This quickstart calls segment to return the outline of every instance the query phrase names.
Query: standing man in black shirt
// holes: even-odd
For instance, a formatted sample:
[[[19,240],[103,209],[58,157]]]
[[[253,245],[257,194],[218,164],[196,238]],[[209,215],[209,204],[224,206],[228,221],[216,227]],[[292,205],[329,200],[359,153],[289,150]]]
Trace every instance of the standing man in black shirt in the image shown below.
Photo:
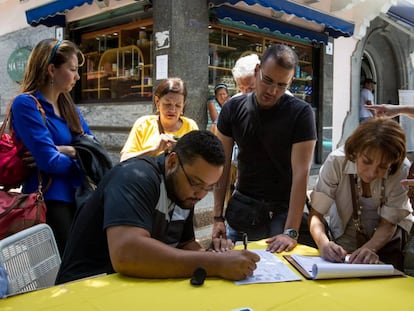
[[[309,104],[285,93],[292,81],[298,60],[296,53],[286,45],[277,44],[266,49],[260,63],[255,67],[256,90],[252,93],[231,98],[222,109],[218,122],[218,136],[223,143],[226,156],[224,171],[219,183],[222,186],[215,190],[213,238],[228,237],[234,241],[241,240],[242,234],[247,233],[250,240],[268,238],[268,250],[274,252],[289,251],[296,246],[300,231],[301,222],[307,227],[306,220],[302,219],[306,195],[309,172],[316,140],[316,130],[313,111]],[[232,149],[235,141],[239,147],[238,164],[238,182],[224,214],[224,196],[227,186]],[[225,219],[228,226],[226,231]]]

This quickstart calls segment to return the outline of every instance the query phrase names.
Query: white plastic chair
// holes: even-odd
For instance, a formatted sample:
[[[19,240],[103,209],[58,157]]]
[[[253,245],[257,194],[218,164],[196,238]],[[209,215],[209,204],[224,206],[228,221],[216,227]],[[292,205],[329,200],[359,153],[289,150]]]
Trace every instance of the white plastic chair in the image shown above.
[[[52,230],[47,224],[39,224],[19,232],[0,241],[0,260],[8,274],[8,290],[7,295],[13,295],[51,286],[54,284],[57,273],[60,266],[61,260]]]

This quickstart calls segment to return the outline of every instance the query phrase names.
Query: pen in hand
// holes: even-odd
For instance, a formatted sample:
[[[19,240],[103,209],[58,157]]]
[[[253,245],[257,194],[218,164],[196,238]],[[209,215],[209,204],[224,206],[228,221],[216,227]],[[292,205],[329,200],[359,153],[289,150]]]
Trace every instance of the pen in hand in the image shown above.
[[[248,237],[247,233],[243,233],[243,240],[244,250],[247,250]]]

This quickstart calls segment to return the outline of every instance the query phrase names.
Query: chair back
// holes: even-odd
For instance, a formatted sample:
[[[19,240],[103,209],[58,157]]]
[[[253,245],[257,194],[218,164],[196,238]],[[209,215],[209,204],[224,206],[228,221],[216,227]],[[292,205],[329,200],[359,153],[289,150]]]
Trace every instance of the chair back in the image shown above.
[[[8,288],[7,295],[13,295],[51,286],[54,285],[57,273],[60,266],[61,260],[54,236],[50,227],[46,224],[39,224],[12,235],[0,241],[0,261],[7,272],[8,276]]]

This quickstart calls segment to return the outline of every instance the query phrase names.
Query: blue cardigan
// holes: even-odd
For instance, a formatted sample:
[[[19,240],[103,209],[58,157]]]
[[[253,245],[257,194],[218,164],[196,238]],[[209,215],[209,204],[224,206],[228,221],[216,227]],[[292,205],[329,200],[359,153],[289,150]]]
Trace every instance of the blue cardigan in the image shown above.
[[[40,92],[35,92],[34,95],[38,100],[45,112],[46,118],[46,126],[41,114],[33,98],[26,94],[20,94],[14,100],[12,106],[12,123],[17,140],[22,140],[27,149],[31,152],[35,160],[37,167],[41,170],[44,181],[46,183],[49,175],[52,179],[52,183],[44,195],[46,200],[55,200],[67,202],[74,202],[76,188],[82,183],[83,175],[76,160],[66,155],[59,152],[56,146],[63,145],[71,145],[74,138],[65,120],[54,113],[53,107],[43,96]],[[37,169],[33,173],[23,185],[22,193],[28,193],[34,192],[37,188],[38,184]],[[78,108],[76,108],[80,117],[82,126],[85,133],[91,134],[89,127],[80,112]]]

